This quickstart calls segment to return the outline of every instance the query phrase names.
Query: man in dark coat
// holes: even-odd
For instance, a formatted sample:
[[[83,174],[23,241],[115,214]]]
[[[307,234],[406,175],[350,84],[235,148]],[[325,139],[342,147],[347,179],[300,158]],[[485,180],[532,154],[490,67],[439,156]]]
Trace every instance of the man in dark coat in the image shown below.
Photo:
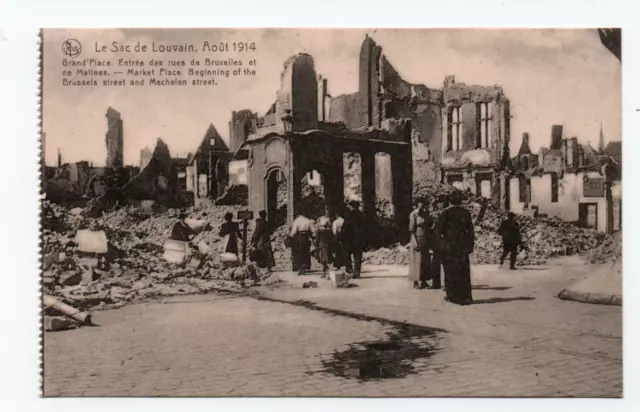
[[[175,223],[172,229],[172,233],[171,238],[173,240],[185,242],[189,242],[191,238],[195,233],[185,222],[186,217],[187,219],[187,214],[181,213],[179,217],[179,221]]]
[[[521,243],[521,236],[520,229],[515,219],[515,213],[509,212],[506,219],[502,221],[497,231],[502,238],[503,242],[503,251],[500,260],[500,265],[502,266],[507,255],[510,255],[510,269],[515,270],[516,259],[517,257],[518,247]]]
[[[474,229],[471,214],[461,206],[462,200],[462,194],[456,192],[451,201],[452,205],[444,210],[437,221],[436,230],[436,239],[445,276],[445,288],[447,301],[461,305],[467,305],[472,303],[469,254],[473,252],[474,244]]]
[[[367,245],[367,223],[365,218],[359,208],[359,202],[355,201],[351,201],[348,206],[348,210],[344,219],[345,220],[341,235],[341,239],[344,249],[344,261],[347,272],[352,273],[354,278],[359,278],[361,273],[361,269],[363,253]],[[352,257],[353,259],[353,267],[352,264]]]

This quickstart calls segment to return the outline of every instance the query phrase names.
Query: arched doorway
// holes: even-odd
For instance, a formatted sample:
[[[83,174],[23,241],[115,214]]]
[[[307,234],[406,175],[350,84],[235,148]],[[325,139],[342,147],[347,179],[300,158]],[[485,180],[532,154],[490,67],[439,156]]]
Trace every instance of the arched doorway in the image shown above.
[[[274,229],[285,224],[287,220],[288,190],[288,184],[285,174],[281,168],[276,167],[268,170],[266,177],[266,200],[265,202],[268,222],[271,229]]]

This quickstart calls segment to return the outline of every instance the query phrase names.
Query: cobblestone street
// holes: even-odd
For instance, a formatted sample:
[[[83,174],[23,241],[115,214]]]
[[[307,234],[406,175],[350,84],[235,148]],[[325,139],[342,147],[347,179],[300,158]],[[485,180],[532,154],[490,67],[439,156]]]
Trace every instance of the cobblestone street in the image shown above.
[[[262,288],[259,297],[214,294],[166,299],[93,314],[99,326],[45,334],[45,396],[448,396],[622,397],[622,308],[562,301],[555,297],[562,287],[581,277],[592,268],[570,260],[559,265],[508,272],[491,266],[475,266],[472,271],[475,304],[464,308],[444,302],[442,291],[414,290],[405,278],[406,267],[368,267],[352,289],[333,289],[315,274],[299,278],[285,272],[279,275],[290,284],[277,288]],[[345,360],[364,345],[383,355],[406,346],[407,359],[392,366],[353,363]],[[310,280],[318,281],[320,288],[302,290],[301,283]]]

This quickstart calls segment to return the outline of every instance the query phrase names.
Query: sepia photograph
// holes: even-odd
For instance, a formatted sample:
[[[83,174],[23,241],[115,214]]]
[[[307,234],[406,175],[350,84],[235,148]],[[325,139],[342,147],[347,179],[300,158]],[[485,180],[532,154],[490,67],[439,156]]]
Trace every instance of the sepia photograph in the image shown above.
[[[472,29],[146,28],[46,29],[40,30],[40,212],[42,367],[41,395],[45,397],[417,397],[622,398],[622,30],[618,28]]]

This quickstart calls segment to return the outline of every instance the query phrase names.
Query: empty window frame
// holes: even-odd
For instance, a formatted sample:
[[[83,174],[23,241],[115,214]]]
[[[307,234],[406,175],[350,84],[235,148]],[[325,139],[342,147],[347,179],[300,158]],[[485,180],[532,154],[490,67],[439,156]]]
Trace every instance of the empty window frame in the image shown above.
[[[477,122],[476,145],[477,148],[491,148],[491,142],[490,135],[492,118],[491,114],[492,106],[490,102],[482,102],[477,104],[476,108],[477,118]]]

